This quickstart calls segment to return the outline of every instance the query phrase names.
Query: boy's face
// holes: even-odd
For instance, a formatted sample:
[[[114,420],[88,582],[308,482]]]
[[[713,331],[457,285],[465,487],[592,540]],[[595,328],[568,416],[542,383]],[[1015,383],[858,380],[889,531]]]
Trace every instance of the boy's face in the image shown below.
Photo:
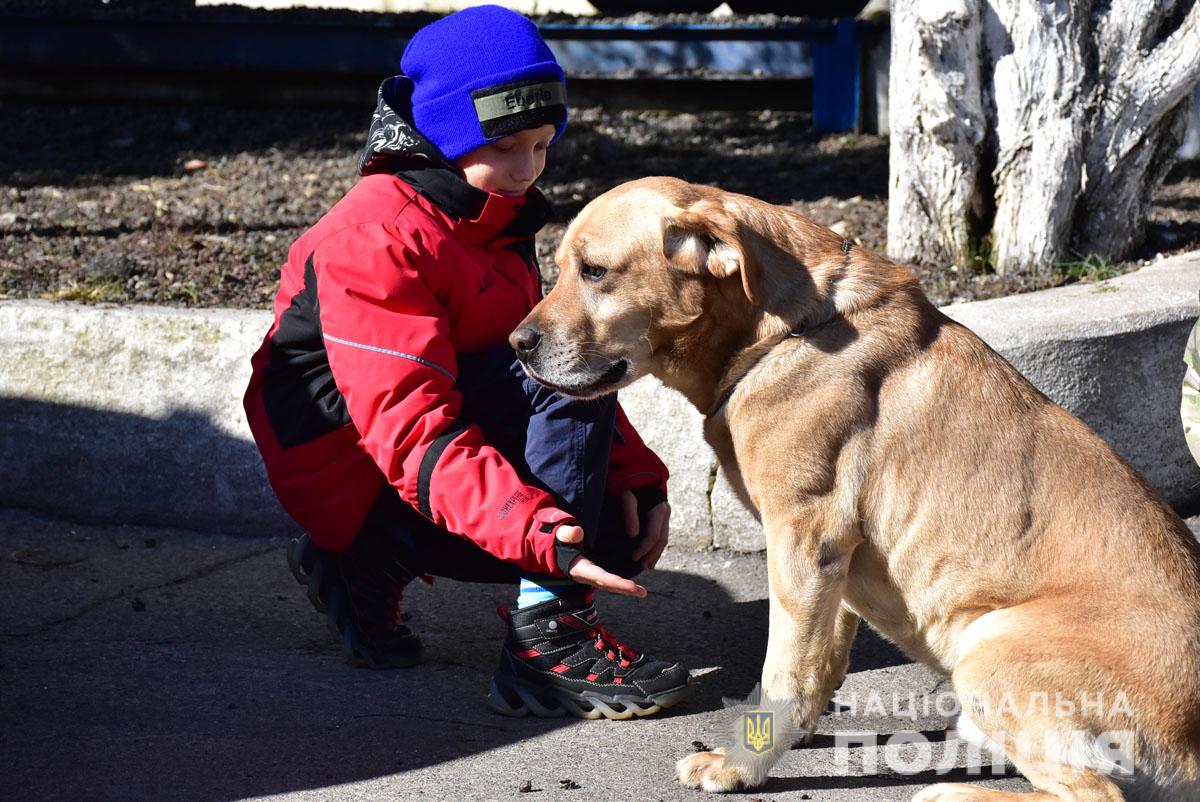
[[[523,196],[544,170],[548,147],[555,134],[555,127],[547,124],[538,128],[523,130],[471,151],[456,160],[457,165],[462,169],[468,182],[476,188],[493,193],[510,196]]]

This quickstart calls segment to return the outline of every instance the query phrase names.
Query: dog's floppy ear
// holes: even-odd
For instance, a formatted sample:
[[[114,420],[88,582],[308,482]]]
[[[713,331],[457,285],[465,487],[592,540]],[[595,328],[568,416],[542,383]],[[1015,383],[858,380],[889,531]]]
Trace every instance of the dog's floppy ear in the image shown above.
[[[665,213],[661,222],[664,256],[674,267],[700,274],[707,273],[718,278],[727,278],[739,272],[743,289],[748,300],[757,304],[757,267],[742,244],[736,220],[719,204],[703,200],[689,209],[672,209]]]

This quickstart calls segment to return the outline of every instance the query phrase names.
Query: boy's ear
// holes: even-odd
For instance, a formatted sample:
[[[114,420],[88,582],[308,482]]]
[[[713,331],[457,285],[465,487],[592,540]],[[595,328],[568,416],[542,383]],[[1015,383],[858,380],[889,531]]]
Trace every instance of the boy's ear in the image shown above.
[[[736,221],[718,202],[702,201],[687,209],[673,208],[664,213],[661,222],[664,256],[670,264],[679,269],[698,274],[706,273],[718,279],[726,279],[739,272],[744,294],[751,303],[757,303],[758,270],[748,252],[743,246]]]

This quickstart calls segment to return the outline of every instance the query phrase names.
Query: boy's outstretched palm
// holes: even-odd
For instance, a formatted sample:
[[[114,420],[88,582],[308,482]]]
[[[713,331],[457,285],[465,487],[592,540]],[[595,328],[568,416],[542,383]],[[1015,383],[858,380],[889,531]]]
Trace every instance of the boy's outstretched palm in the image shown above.
[[[632,580],[621,577],[606,570],[582,554],[572,561],[569,571],[571,578],[578,582],[611,592],[638,597],[646,597],[646,589]],[[654,567],[666,546],[669,536],[670,505],[664,502],[648,511],[645,536],[634,554],[634,559],[639,560],[645,569]],[[631,538],[640,534],[636,499],[633,493],[627,491],[622,494],[622,504],[627,532]],[[562,543],[577,544],[584,540],[584,531],[580,526],[564,525],[557,528],[556,537]]]
[[[645,597],[647,593],[645,588],[630,580],[608,572],[585,556],[580,555],[572,561],[569,571],[570,577],[580,583],[616,593],[638,597]],[[555,536],[561,542],[571,544],[581,543],[584,538],[584,531],[580,526],[566,525],[558,527]]]

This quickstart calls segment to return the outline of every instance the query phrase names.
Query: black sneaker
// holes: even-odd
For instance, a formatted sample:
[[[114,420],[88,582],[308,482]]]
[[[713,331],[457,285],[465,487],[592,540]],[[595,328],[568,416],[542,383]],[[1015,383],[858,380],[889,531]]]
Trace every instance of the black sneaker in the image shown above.
[[[417,574],[401,563],[382,535],[365,531],[346,553],[341,554],[318,548],[306,534],[292,541],[288,550],[289,567],[299,583],[307,586],[308,599],[318,611],[327,615],[329,628],[342,642],[344,655],[352,664],[375,669],[409,667],[419,662],[422,651],[421,641],[401,620],[400,602],[404,588]]]
[[[682,665],[653,660],[614,639],[599,623],[590,591],[561,597],[518,611],[500,607],[501,617],[509,623],[509,632],[489,690],[488,703],[496,712],[511,716],[559,717],[567,713],[587,719],[621,719],[650,716],[685,699],[691,677]]]

